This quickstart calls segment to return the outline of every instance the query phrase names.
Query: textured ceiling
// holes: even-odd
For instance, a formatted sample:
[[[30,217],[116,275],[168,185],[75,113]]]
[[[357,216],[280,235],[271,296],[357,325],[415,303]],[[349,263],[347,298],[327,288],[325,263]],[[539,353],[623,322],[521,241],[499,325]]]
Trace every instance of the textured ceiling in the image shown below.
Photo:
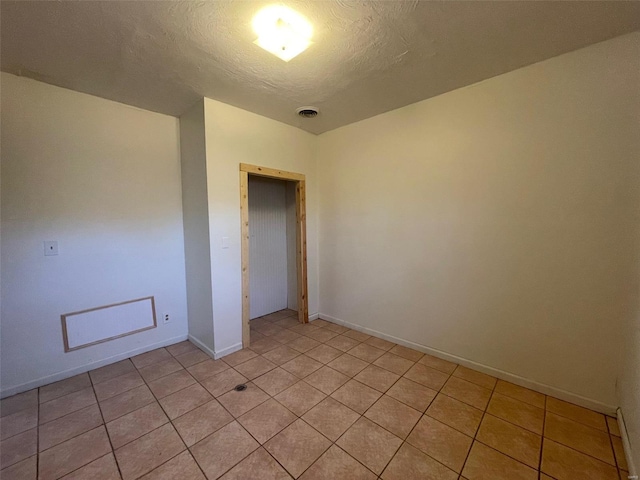
[[[1,1],[1,70],[158,112],[179,116],[203,95],[315,133],[319,133],[504,73],[587,45],[640,29],[640,2],[424,1],[312,1],[288,0],[284,3],[305,15],[314,25],[314,45],[287,64],[253,44],[252,17],[259,9],[273,2],[219,0],[206,2],[120,1]],[[314,119],[298,119],[294,110],[301,105],[319,106],[322,114]]]

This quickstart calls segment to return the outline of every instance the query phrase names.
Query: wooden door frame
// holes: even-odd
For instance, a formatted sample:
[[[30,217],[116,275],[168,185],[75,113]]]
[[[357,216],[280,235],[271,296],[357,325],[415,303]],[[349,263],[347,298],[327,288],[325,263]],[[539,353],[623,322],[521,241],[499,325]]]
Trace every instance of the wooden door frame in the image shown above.
[[[249,270],[249,220],[248,189],[249,175],[258,176],[294,182],[296,189],[296,259],[297,281],[298,311],[298,322],[303,323],[308,323],[308,297],[307,274],[306,223],[306,196],[305,175],[281,170],[240,163],[240,195],[241,229],[242,287],[242,332],[243,348],[250,347],[250,310],[249,297],[250,293]]]

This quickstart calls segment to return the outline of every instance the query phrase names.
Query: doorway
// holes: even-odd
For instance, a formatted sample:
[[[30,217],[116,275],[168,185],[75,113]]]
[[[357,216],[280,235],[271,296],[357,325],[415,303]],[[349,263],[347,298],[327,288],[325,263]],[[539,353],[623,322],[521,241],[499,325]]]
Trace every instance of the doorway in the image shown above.
[[[306,236],[306,201],[305,176],[301,174],[240,163],[241,217],[242,288],[242,325],[243,347],[250,346],[250,318],[284,303],[286,297],[286,306],[295,305],[300,323],[308,323]],[[271,219],[261,218],[261,214],[250,214],[250,193],[255,196],[262,195],[261,199],[275,209],[281,202],[285,210]],[[250,215],[258,229],[266,227],[268,223],[272,223],[271,240],[251,243]],[[268,296],[262,295],[252,302],[251,293],[252,283],[255,289],[262,282],[269,282],[269,268],[281,279],[268,286],[271,292]],[[255,265],[258,275],[251,275],[251,254],[265,253],[272,248],[272,257],[261,265]],[[282,282],[282,277],[291,279],[294,269],[289,267],[288,275],[283,275],[281,269],[287,265],[287,259],[295,265],[295,282]],[[287,232],[290,249],[286,252],[286,239],[281,238],[283,230]],[[286,200],[289,199],[290,213],[287,229]],[[277,256],[284,260],[284,265],[276,266]],[[279,201],[279,182],[283,182],[281,192],[283,196]],[[269,179],[279,181],[270,183]],[[296,298],[289,298],[293,293]],[[256,311],[252,314],[252,307]],[[280,268],[280,273],[275,272]]]

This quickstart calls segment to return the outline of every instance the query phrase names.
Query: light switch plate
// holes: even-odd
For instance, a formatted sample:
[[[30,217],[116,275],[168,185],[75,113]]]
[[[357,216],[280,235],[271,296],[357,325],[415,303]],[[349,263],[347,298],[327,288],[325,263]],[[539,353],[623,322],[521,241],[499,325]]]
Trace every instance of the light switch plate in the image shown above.
[[[229,237],[222,237],[222,248],[224,249],[228,249],[229,247]]]
[[[47,256],[54,256],[58,255],[58,242],[56,241],[45,241],[44,244],[44,255]]]

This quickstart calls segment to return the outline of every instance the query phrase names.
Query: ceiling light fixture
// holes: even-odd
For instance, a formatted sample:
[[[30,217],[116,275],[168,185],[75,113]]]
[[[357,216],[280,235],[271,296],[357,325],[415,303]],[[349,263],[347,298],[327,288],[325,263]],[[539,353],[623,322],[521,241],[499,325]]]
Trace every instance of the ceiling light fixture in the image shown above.
[[[287,62],[307,49],[311,43],[311,37],[313,33],[313,27],[304,16],[289,8],[281,5],[273,5],[260,10],[253,19],[253,29],[259,37],[253,42],[257,45]]]

